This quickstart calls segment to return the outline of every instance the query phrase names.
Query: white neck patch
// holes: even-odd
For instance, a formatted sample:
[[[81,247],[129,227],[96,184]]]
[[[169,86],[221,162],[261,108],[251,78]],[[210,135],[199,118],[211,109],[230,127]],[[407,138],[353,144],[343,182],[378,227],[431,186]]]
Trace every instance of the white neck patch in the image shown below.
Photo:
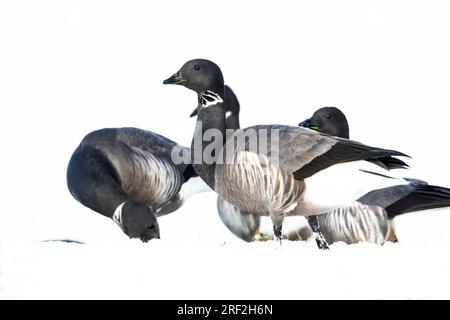
[[[206,91],[201,93],[200,95],[201,107],[206,108],[212,106],[213,106],[219,103],[223,103],[223,99],[220,96],[220,95],[212,91],[208,90]]]
[[[227,119],[233,115],[232,111],[227,111],[226,114],[226,119]]]
[[[125,232],[124,227],[122,223],[122,209],[125,202],[124,202],[118,206],[115,211],[112,218],[115,223]]]

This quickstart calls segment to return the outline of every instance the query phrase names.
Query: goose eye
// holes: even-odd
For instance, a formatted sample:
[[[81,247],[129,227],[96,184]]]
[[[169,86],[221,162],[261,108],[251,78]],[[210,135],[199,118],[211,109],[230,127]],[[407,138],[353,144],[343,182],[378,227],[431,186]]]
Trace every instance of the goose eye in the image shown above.
[[[326,114],[325,117],[327,119],[331,119],[332,115],[331,117],[331,114]]]
[[[200,68],[200,66],[196,65],[194,67],[195,70],[199,70]]]

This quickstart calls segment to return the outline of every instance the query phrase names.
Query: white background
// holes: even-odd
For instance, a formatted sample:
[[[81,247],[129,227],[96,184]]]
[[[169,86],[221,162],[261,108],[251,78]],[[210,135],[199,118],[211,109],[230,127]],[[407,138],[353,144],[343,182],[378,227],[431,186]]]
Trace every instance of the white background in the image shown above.
[[[347,113],[353,139],[372,145],[399,150],[412,156],[410,175],[444,186],[450,186],[448,129],[450,98],[450,5],[445,1],[192,1],[0,1],[0,103],[1,109],[0,224],[3,258],[2,287],[6,297],[139,297],[143,298],[208,297],[201,288],[209,282],[200,280],[199,291],[162,291],[160,296],[140,290],[139,283],[122,283],[122,288],[136,288],[135,295],[81,285],[64,292],[56,279],[47,291],[41,291],[37,277],[31,270],[49,270],[55,256],[65,257],[65,268],[78,268],[88,261],[75,259],[73,250],[84,250],[85,259],[107,257],[119,246],[124,246],[129,260],[132,251],[160,262],[163,274],[166,257],[178,250],[178,243],[194,248],[211,245],[209,254],[222,257],[218,244],[230,240],[229,258],[256,252],[260,263],[303,261],[296,270],[301,271],[304,264],[302,253],[317,263],[338,264],[342,271],[359,256],[381,256],[377,263],[392,264],[387,259],[404,255],[403,259],[417,268],[414,274],[421,287],[396,290],[389,296],[381,289],[358,288],[356,297],[450,297],[438,284],[448,281],[449,243],[439,242],[440,249],[435,251],[436,286],[425,281],[425,274],[432,271],[407,259],[424,261],[415,254],[433,252],[436,237],[450,239],[450,220],[439,214],[405,216],[404,231],[406,243],[378,248],[365,245],[343,247],[328,256],[297,244],[289,244],[278,250],[274,244],[245,244],[234,239],[221,225],[216,215],[214,194],[201,195],[189,202],[180,212],[161,220],[162,241],[145,245],[127,239],[113,223],[79,204],[68,194],[64,173],[71,154],[86,133],[98,128],[133,126],[157,132],[185,145],[189,145],[194,123],[188,116],[196,105],[195,93],[180,87],[163,86],[162,81],[178,70],[185,61],[194,58],[208,58],[221,66],[226,81],[234,90],[241,101],[241,125],[280,123],[294,125],[308,117],[319,107],[333,105]],[[295,298],[352,296],[348,294],[291,291],[286,284],[282,294],[265,295],[240,288],[241,296],[229,288],[221,293],[212,287],[208,293],[212,297],[282,297]],[[50,238],[73,238],[94,244],[79,249],[35,243]],[[418,239],[432,242],[427,248]],[[202,272],[193,264],[192,270]]]

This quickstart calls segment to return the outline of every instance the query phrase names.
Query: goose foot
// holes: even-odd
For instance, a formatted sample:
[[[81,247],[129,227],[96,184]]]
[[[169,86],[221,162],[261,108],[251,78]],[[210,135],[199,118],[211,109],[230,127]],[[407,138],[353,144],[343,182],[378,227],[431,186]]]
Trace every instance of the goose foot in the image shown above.
[[[316,241],[318,248],[322,250],[326,250],[329,249],[328,243],[327,242],[320,230],[319,222],[317,216],[310,216],[307,218],[310,226],[313,232],[314,237]]]

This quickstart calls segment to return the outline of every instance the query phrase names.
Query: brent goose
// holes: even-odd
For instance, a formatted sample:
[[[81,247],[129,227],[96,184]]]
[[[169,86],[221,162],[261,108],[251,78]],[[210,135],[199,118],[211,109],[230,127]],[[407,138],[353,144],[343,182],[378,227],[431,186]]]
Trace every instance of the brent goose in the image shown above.
[[[340,208],[318,217],[322,232],[328,243],[340,241],[350,244],[365,241],[383,245],[387,240],[396,241],[395,230],[391,219],[398,215],[423,210],[440,208],[450,206],[450,189],[442,187],[429,185],[419,179],[407,179],[411,183],[404,185],[396,185],[371,191],[356,200],[352,206]],[[344,138],[349,138],[349,126],[345,114],[339,109],[335,107],[324,107],[316,111],[311,118],[303,121],[298,125],[327,134]],[[395,167],[396,163],[392,159],[381,159]],[[381,164],[375,160],[375,164]]]
[[[270,233],[266,234],[266,230],[262,231],[261,217],[258,215],[243,211],[226,201],[221,196],[217,196],[217,208],[219,216],[228,230],[241,239],[248,242],[255,240],[266,240],[271,239]],[[226,124],[226,129],[239,129],[240,127],[239,117],[240,111],[240,104],[238,99],[234,92],[229,86],[225,85]],[[298,240],[310,238],[311,234],[310,229],[306,226],[299,228],[299,223],[295,222],[291,227],[291,232],[284,235],[290,240]],[[197,115],[197,107],[191,115],[192,118]],[[290,219],[300,218],[298,217],[290,217]]]
[[[139,238],[144,242],[161,237],[156,217],[173,212],[181,206],[185,197],[183,190],[192,188],[182,185],[196,175],[191,165],[186,163],[176,164],[171,160],[171,152],[175,147],[189,153],[189,149],[178,145],[174,142],[156,133],[135,128],[108,128],[91,132],[83,139],[72,155],[67,170],[67,182],[69,190],[75,199],[87,207],[101,214],[114,220],[130,238]]]
[[[349,127],[347,119],[344,113],[336,107],[324,107],[317,110],[310,119],[305,120],[298,125],[304,127],[314,130],[333,136],[349,139]],[[408,165],[399,159],[392,157],[381,157],[373,159],[368,159],[367,161],[371,162],[381,167],[389,170],[394,169],[403,169],[408,168]]]
[[[255,240],[265,240],[271,238],[270,234],[261,231],[261,220],[260,216],[248,212],[244,212],[218,196],[217,205],[218,212],[221,219],[225,226],[235,235],[241,239],[248,242]],[[311,119],[306,120],[299,125],[331,135],[349,139],[349,133],[348,123],[345,116],[339,109],[332,107],[326,107],[317,111]],[[239,120],[240,104],[235,94],[230,88],[226,86],[225,94],[226,114],[226,125],[227,129],[240,129]],[[299,227],[299,222],[295,219],[290,231],[284,236],[291,240],[305,240],[311,236],[311,232],[308,227],[304,226]],[[388,169],[405,168],[408,166],[402,161],[392,157],[384,157],[384,158],[368,160],[379,166]],[[391,222],[390,235],[384,236],[380,235],[379,239],[385,239],[396,240],[392,220]],[[323,230],[324,235],[327,240],[334,238],[327,230]],[[197,115],[197,109],[191,115],[191,117]],[[362,241],[371,239],[359,239]]]
[[[283,221],[286,215],[300,215],[309,216],[308,221],[315,235],[319,248],[329,248],[320,232],[319,222],[316,215],[328,212],[345,205],[341,203],[328,204],[310,200],[307,186],[309,178],[318,172],[335,164],[391,156],[405,156],[402,152],[372,147],[353,141],[330,136],[308,129],[283,125],[260,125],[237,130],[230,137],[226,137],[226,129],[224,95],[224,80],[220,68],[210,60],[198,59],[186,62],[180,70],[162,83],[167,84],[178,84],[197,92],[199,102],[198,117],[191,147],[192,164],[196,172],[207,184],[227,201],[243,210],[260,215],[269,215],[272,221],[275,236],[280,239]],[[265,143],[264,150],[259,147]]]
[[[261,220],[261,216],[248,212],[244,212],[235,206],[225,200],[218,194],[217,203],[217,207],[219,216],[226,227],[235,235],[243,240],[248,242],[253,240],[260,228]],[[229,86],[225,85],[226,124],[226,128],[235,130],[240,128],[239,116],[240,106],[238,99],[234,92]],[[192,117],[197,116],[198,108],[190,115]]]

